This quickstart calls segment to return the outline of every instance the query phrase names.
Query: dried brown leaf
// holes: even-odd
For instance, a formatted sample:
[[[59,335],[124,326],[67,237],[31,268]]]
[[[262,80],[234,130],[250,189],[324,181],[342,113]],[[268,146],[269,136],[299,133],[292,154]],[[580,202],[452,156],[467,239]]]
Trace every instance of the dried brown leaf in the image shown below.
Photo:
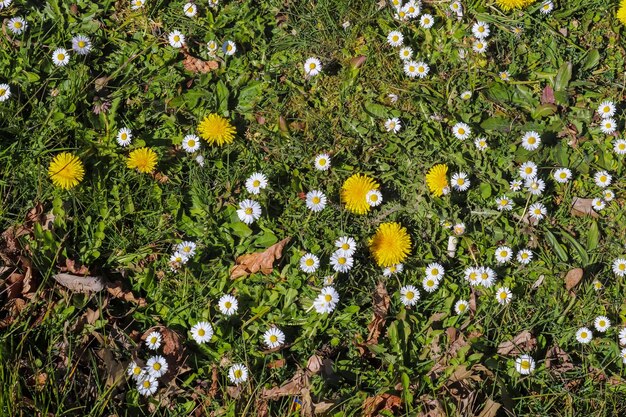
[[[546,353],[545,366],[551,373],[558,375],[571,370],[574,369],[574,366],[569,355],[561,348],[557,345],[553,345]]]
[[[95,351],[96,355],[101,359],[104,365],[106,378],[106,387],[112,387],[117,386],[123,383],[125,379],[125,371],[126,367],[120,362],[115,359],[111,349],[109,348],[102,348]]]
[[[288,237],[271,246],[264,251],[240,256],[236,260],[236,265],[232,268],[230,276],[233,279],[259,272],[260,272],[266,275],[271,273],[273,270],[273,263],[282,256],[282,251],[284,247],[291,239]]]
[[[587,199],[576,197],[574,197],[571,210],[571,214],[574,216],[581,217],[588,215],[594,218],[598,218],[599,217],[598,213],[593,210],[592,199]]]
[[[511,340],[500,343],[496,352],[501,355],[518,355],[532,350],[536,347],[537,343],[536,338],[532,335],[530,331],[526,330],[521,332]]]
[[[423,404],[424,410],[417,415],[417,417],[447,417],[447,415],[441,404],[438,400],[431,397],[427,395],[420,396],[420,402]]]
[[[108,293],[112,295],[113,297],[137,304],[140,307],[144,307],[148,304],[145,299],[140,297],[139,298],[135,297],[132,291],[126,291],[122,289],[122,284],[119,280],[114,283],[108,283],[106,287]]]
[[[383,411],[388,411],[395,415],[400,412],[402,405],[402,401],[399,396],[386,393],[366,398],[363,404],[363,416],[370,417],[378,416]]]
[[[284,367],[286,363],[286,360],[283,358],[269,362],[266,366],[270,369],[278,369]]]
[[[585,271],[581,268],[575,268],[568,271],[565,277],[565,284],[566,290],[570,291],[579,284],[582,279]]]
[[[496,402],[495,402],[489,398],[487,398],[485,402],[484,408],[478,416],[479,417],[494,417],[498,414],[497,413],[501,406],[502,405]]]
[[[66,273],[61,273],[53,275],[53,277],[58,283],[72,291],[81,293],[98,292],[105,288],[104,278],[100,276],[82,276]]]
[[[183,63],[184,68],[189,71],[195,73],[207,73],[218,68],[219,68],[219,64],[216,60],[209,61],[205,61],[199,58],[195,57],[191,55],[183,48],[183,52],[185,56]]]

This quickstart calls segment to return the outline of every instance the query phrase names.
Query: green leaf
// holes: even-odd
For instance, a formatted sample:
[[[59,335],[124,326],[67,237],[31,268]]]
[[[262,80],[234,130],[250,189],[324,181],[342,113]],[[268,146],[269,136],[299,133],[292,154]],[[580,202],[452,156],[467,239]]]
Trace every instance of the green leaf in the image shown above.
[[[218,80],[216,88],[217,92],[217,103],[218,113],[222,114],[226,114],[228,111],[229,91],[228,89],[222,80]]]
[[[252,231],[245,223],[241,222],[233,222],[235,223],[230,223],[228,226],[233,232],[237,237],[244,238],[250,236],[252,233]]]
[[[555,77],[554,88],[555,91],[562,91],[566,90],[572,77],[572,62],[566,62],[561,65]]]
[[[566,251],[556,237],[551,231],[547,230],[546,229],[545,236],[549,244],[554,250],[557,255],[562,262],[568,262],[569,257]]]
[[[585,58],[581,64],[581,71],[586,71],[595,68],[598,64],[600,60],[600,54],[598,50],[596,49],[592,49],[586,54]]]
[[[374,117],[383,118],[387,118],[390,110],[386,107],[376,103],[368,102],[364,104],[364,108],[367,113]]]
[[[552,115],[557,112],[557,108],[558,107],[553,104],[542,104],[537,106],[531,115],[533,119],[537,119],[547,117]]]
[[[598,247],[599,241],[599,230],[598,225],[596,221],[593,221],[590,227],[589,228],[587,236],[587,242],[586,246],[588,251],[592,251]]]
[[[485,200],[492,196],[492,189],[489,183],[483,182],[481,182],[479,186],[480,193],[482,198]]]
[[[482,122],[480,126],[483,130],[492,130],[505,132],[509,132],[511,129],[511,122],[509,119],[498,117],[491,117]]]

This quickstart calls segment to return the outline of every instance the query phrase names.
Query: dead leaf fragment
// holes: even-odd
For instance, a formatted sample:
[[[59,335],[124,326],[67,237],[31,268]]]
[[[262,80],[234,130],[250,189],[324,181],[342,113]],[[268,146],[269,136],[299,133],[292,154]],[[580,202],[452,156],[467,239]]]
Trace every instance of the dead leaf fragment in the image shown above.
[[[584,270],[581,268],[576,268],[569,270],[565,277],[565,284],[566,290],[570,291],[579,284],[584,274]]]
[[[597,212],[593,210],[592,199],[587,199],[576,197],[574,197],[571,210],[571,214],[574,216],[581,217],[588,215],[594,218],[598,218],[599,216]]]
[[[114,283],[108,283],[106,286],[107,292],[116,298],[121,299],[125,301],[132,302],[136,304],[140,307],[144,307],[148,304],[145,299],[140,297],[139,298],[135,297],[132,291],[126,291],[122,289],[122,284],[119,280]]]
[[[447,415],[440,402],[436,399],[434,399],[427,395],[424,395],[419,398],[425,409],[416,417],[446,417]]]
[[[98,292],[102,290],[105,286],[103,277],[99,276],[82,276],[66,273],[61,273],[53,275],[53,277],[58,283],[72,291],[81,293]]]
[[[482,411],[478,416],[479,417],[494,417],[496,416],[498,411],[501,406],[502,405],[494,401],[489,398],[487,398],[484,407]]]
[[[204,74],[216,69],[219,68],[219,63],[213,60],[211,61],[205,61],[199,58],[194,57],[189,54],[185,54],[185,58],[183,61],[183,65],[185,69],[191,72],[196,73],[202,73]]]
[[[366,398],[363,404],[363,416],[370,417],[378,416],[383,411],[390,411],[394,415],[401,410],[402,401],[399,396],[386,393]]]
[[[537,346],[537,341],[530,331],[526,330],[521,332],[511,340],[500,343],[496,352],[501,355],[518,355],[532,350]]]
[[[273,270],[273,263],[282,256],[282,251],[284,247],[291,239],[288,237],[273,245],[266,249],[265,251],[242,255],[236,259],[236,265],[232,268],[230,276],[233,279],[259,272],[260,272],[266,275],[271,273]]]

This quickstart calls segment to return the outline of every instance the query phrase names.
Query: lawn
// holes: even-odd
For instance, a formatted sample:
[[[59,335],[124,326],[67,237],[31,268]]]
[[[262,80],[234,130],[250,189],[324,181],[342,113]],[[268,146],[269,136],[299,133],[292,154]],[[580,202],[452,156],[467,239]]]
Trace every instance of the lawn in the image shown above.
[[[624,155],[626,1],[606,0],[444,0],[402,1],[342,0],[62,1],[0,0],[0,416],[305,416],[626,416],[626,239]]]

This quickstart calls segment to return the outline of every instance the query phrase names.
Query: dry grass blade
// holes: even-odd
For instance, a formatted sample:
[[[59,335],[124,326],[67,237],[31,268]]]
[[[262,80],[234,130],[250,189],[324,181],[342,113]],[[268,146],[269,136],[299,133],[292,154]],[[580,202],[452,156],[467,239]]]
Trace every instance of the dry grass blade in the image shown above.
[[[273,270],[273,263],[282,256],[282,251],[284,247],[291,239],[288,237],[271,246],[264,251],[240,256],[236,260],[236,264],[232,269],[230,275],[231,279],[235,279],[240,277],[249,275],[255,273],[260,272],[266,275],[271,273]]]

